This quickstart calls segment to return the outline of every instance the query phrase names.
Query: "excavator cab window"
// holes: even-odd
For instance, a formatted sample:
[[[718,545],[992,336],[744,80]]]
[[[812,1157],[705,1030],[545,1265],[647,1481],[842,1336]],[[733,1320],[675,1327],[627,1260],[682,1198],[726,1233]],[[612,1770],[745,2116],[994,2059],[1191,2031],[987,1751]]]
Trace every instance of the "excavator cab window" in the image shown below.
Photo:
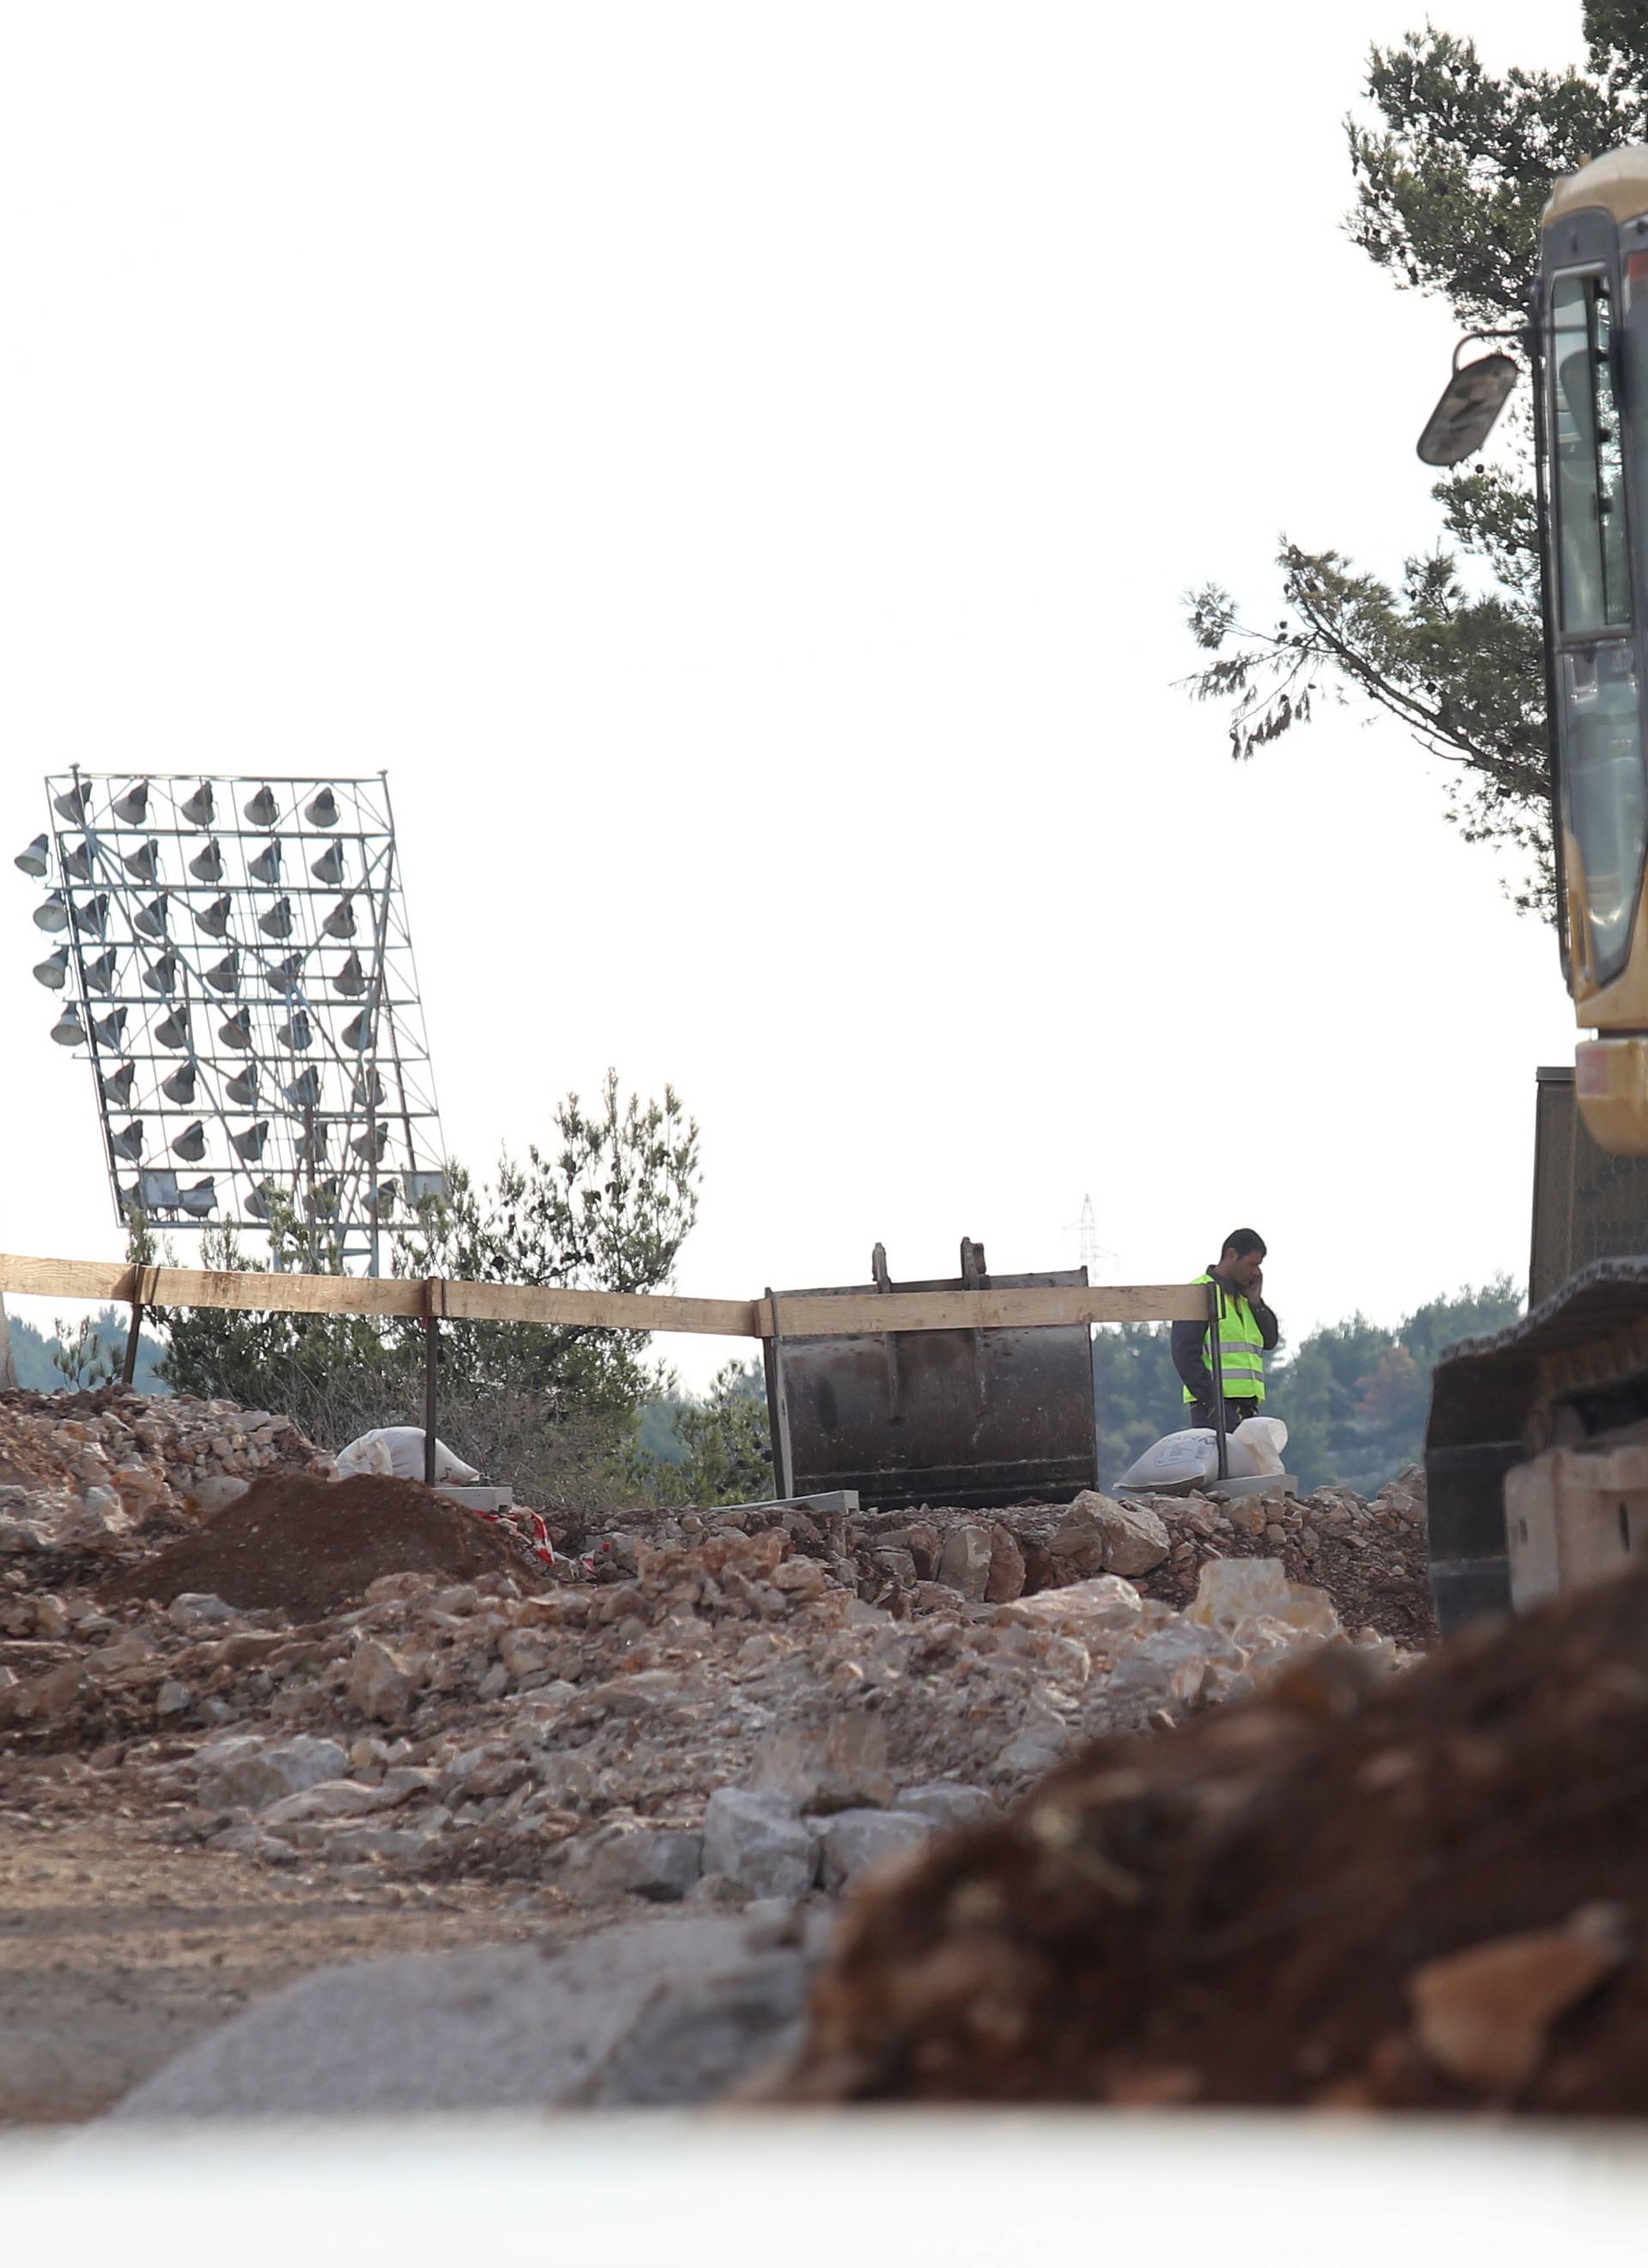
[[[1559,272],[1549,287],[1546,406],[1555,517],[1556,673],[1562,750],[1563,821],[1571,858],[1570,900],[1584,925],[1569,944],[1593,986],[1609,983],[1625,965],[1642,876],[1648,828],[1636,642],[1633,634],[1624,437],[1616,380],[1618,348],[1607,279],[1600,270]]]
[[[1630,615],[1623,461],[1620,416],[1615,396],[1609,300],[1605,280],[1598,275],[1565,275],[1555,279],[1551,300],[1555,465],[1559,548],[1559,604],[1562,630],[1570,634],[1617,628],[1629,631]]]

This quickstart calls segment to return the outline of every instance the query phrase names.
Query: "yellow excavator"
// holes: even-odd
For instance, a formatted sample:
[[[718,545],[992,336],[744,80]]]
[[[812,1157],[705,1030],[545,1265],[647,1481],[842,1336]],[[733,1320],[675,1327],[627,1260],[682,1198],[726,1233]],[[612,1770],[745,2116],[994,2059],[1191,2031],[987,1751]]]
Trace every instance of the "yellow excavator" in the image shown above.
[[[1648,1156],[1648,905],[1643,885],[1648,826],[1648,146],[1631,146],[1598,158],[1557,186],[1542,216],[1539,266],[1528,324],[1518,332],[1474,334],[1493,350],[1456,367],[1418,445],[1427,464],[1456,465],[1482,446],[1519,374],[1517,357],[1491,342],[1513,339],[1532,368],[1562,961],[1580,1026],[1596,1035],[1577,1045],[1573,1091],[1588,1135],[1615,1157]],[[1638,1256],[1595,1261],[1505,1333],[1451,1348],[1435,1373],[1426,1447],[1432,1584],[1445,1631],[1482,1613],[1526,1609],[1648,1550],[1648,1237]]]

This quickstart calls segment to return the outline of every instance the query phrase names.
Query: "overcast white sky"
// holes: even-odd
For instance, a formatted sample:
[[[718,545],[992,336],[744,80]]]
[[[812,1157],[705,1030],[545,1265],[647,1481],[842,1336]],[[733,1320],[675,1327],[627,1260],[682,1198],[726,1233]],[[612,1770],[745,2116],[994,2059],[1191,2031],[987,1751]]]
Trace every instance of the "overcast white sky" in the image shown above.
[[[51,1045],[30,885],[8,862],[43,823],[46,770],[390,772],[448,1149],[474,1164],[550,1132],[553,1100],[615,1066],[644,1093],[674,1081],[702,1125],[705,1196],[676,1287],[712,1296],[861,1278],[878,1237],[898,1277],[950,1272],[964,1233],[1001,1270],[1068,1265],[1088,1191],[1113,1281],[1184,1280],[1240,1219],[1270,1240],[1267,1285],[1290,1336],[1359,1307],[1378,1320],[1527,1259],[1534,1065],[1570,1056],[1572,1025],[1550,935],[1509,909],[1493,859],[1443,825],[1439,767],[1353,711],[1236,769],[1218,712],[1187,703],[1181,593],[1215,575],[1266,619],[1278,530],[1393,574],[1438,524],[1413,446],[1454,339],[1445,308],[1394,291],[1341,234],[1351,191],[1341,130],[1368,46],[1424,18],[1420,0],[1275,0],[1166,11],[1086,4],[760,4],[90,6],[58,0],[0,17],[0,294],[8,328],[0,571],[8,659],[0,680],[0,1036],[6,1068],[3,1246],[83,1257],[118,1252],[88,1067]],[[1497,63],[1579,59],[1578,5],[1431,0]],[[666,1350],[696,1384],[724,1350],[677,1338]]]

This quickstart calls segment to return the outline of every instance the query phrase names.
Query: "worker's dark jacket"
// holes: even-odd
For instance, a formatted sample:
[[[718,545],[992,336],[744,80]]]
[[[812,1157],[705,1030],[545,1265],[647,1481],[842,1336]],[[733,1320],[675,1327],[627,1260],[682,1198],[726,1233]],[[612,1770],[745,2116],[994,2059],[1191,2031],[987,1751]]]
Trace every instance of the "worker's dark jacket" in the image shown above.
[[[1171,1351],[1175,1369],[1199,1404],[1210,1410],[1214,1402],[1214,1384],[1205,1352],[1208,1324],[1198,1322],[1178,1322],[1171,1326]],[[1279,1344],[1279,1327],[1274,1313],[1261,1299],[1248,1297],[1248,1304],[1260,1332],[1264,1351],[1270,1352]],[[1216,1263],[1206,1271],[1223,1285]]]

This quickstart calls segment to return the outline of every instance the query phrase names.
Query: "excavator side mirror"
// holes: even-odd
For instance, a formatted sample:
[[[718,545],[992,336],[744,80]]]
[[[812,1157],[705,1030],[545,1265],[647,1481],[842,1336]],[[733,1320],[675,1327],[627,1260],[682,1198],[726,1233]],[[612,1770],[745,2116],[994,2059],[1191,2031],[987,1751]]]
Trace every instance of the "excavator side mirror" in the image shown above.
[[[1424,464],[1448,468],[1468,458],[1484,445],[1516,381],[1519,367],[1512,357],[1496,351],[1454,370],[1419,440],[1416,452]]]

